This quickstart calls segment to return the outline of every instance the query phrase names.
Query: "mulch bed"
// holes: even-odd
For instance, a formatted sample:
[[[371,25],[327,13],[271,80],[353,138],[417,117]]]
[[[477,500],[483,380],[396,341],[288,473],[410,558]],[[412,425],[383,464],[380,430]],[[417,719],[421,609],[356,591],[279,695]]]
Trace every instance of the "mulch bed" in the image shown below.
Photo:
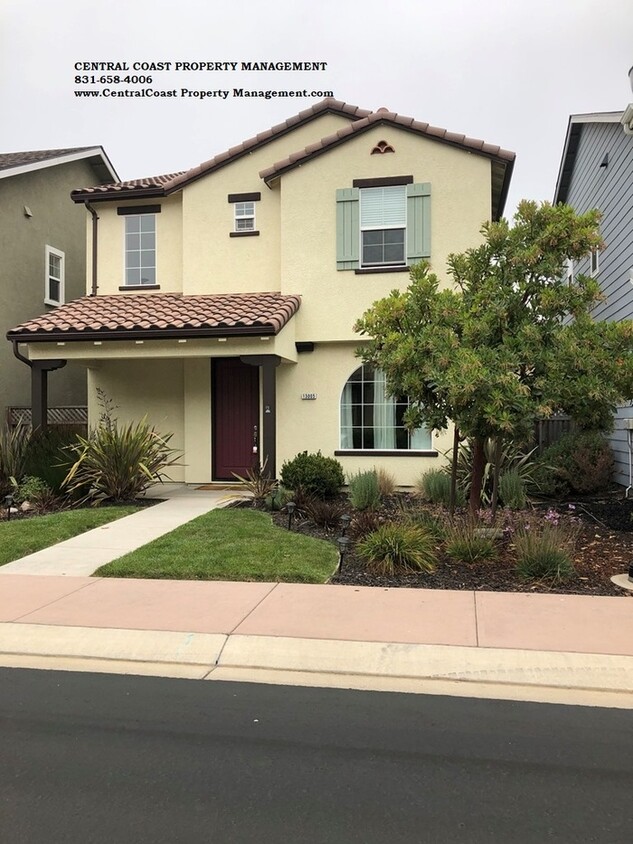
[[[633,559],[633,501],[623,499],[622,490],[599,499],[576,500],[571,503],[575,509],[568,509],[568,503],[554,505],[560,513],[572,513],[577,520],[578,536],[574,557],[575,575],[564,582],[540,581],[527,581],[519,577],[514,568],[511,541],[501,541],[499,559],[471,564],[457,563],[443,554],[435,571],[430,574],[421,573],[400,575],[392,577],[376,575],[368,571],[363,563],[354,554],[352,545],[344,560],[343,570],[333,576],[330,583],[379,587],[400,587],[463,590],[525,592],[633,597],[633,593],[615,586],[610,580],[611,576],[627,572]],[[341,530],[317,528],[307,520],[295,519],[292,528],[305,534],[335,542]],[[287,529],[288,517],[282,513],[275,513],[272,518],[281,526]],[[547,510],[549,505],[537,505],[536,509]],[[392,502],[387,504],[387,511],[394,508]]]

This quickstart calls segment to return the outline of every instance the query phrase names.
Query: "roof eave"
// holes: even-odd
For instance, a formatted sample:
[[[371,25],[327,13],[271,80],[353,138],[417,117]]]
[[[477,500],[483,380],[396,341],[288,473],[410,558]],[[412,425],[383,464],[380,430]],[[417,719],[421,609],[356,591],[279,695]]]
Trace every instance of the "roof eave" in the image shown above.
[[[100,177],[102,184],[112,180],[117,181],[119,177],[110,160],[101,146],[94,146],[78,152],[18,166],[5,168],[0,171],[0,179],[7,178],[80,160],[95,158],[101,160],[92,164],[97,173],[100,169],[102,173]]]
[[[271,336],[277,335],[283,326],[277,330],[271,323],[252,326],[222,326],[210,328],[154,329],[121,329],[77,332],[73,331],[7,332],[6,336],[7,340],[28,344],[33,343],[83,342],[188,339],[199,339],[221,337],[248,337]]]

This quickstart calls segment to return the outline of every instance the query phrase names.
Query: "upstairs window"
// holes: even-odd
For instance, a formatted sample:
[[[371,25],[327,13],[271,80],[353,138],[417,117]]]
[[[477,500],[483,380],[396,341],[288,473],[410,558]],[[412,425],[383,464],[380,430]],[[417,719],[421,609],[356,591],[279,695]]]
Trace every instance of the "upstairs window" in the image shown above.
[[[598,274],[599,268],[599,250],[595,249],[591,251],[590,262],[590,273],[593,278]]]
[[[251,231],[255,230],[255,202],[236,202],[234,205],[234,229],[236,232]]]
[[[65,253],[47,245],[45,248],[45,304],[58,306],[64,303],[65,271]]]
[[[414,183],[412,175],[371,179],[355,179],[351,187],[336,190],[336,266],[339,271],[353,270],[358,273],[406,272],[407,266],[431,256],[431,185],[427,183]]]
[[[364,364],[354,372],[346,383],[342,393],[340,425],[341,437],[341,448],[347,450],[407,450],[426,451],[432,448],[430,431],[424,429],[409,431],[405,428],[403,418],[409,404],[407,397],[391,397],[386,391],[386,379],[384,373]]]
[[[156,285],[156,214],[131,214],[125,216],[125,286],[131,286]]]
[[[406,185],[366,188],[360,190],[361,267],[401,266],[405,264],[407,254],[405,249],[407,213],[406,204]]]

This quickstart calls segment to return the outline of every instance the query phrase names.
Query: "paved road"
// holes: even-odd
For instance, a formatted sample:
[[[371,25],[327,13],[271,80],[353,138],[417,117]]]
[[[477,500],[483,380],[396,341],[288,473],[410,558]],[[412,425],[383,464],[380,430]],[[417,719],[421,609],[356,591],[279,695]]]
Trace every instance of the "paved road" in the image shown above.
[[[633,715],[627,711],[423,696],[40,671],[0,669],[0,840],[9,844],[199,844],[269,842],[396,844],[403,841],[433,844],[539,842],[629,844],[633,839]]]

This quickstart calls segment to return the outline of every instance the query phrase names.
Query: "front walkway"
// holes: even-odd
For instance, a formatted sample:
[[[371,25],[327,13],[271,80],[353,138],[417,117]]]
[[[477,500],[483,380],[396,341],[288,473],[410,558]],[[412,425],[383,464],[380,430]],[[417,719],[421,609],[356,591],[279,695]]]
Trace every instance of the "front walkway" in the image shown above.
[[[163,502],[84,533],[0,567],[0,575],[18,574],[64,576],[89,576],[98,568],[146,544],[222,504],[229,494],[226,489],[202,490],[180,484],[167,484],[149,488],[147,498],[165,498]]]

